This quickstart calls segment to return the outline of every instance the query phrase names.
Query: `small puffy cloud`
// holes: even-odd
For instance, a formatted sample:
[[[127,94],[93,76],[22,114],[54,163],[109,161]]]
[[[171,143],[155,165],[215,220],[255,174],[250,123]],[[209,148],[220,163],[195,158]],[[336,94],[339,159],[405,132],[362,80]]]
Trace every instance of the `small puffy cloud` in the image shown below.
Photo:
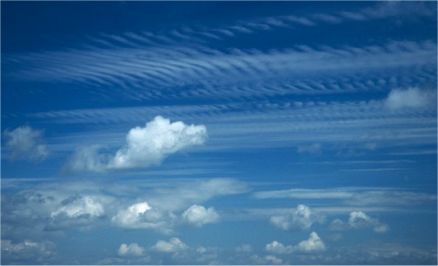
[[[396,110],[408,108],[425,108],[430,107],[435,105],[436,101],[436,92],[431,90],[422,90],[418,88],[410,88],[406,89],[397,89],[391,90],[384,102],[385,107],[391,110]]]
[[[348,224],[353,228],[361,228],[372,227],[375,232],[382,233],[386,232],[388,230],[388,226],[386,224],[382,224],[381,222],[374,218],[369,217],[367,214],[361,211],[353,211],[355,212],[351,212],[349,217]]]
[[[339,231],[351,229],[355,229],[372,228],[375,232],[380,233],[386,233],[389,229],[388,225],[382,223],[377,219],[371,217],[365,213],[361,211],[354,211],[349,214],[349,218],[347,222],[342,221],[341,219],[336,219],[332,221],[329,228],[334,231]]]
[[[275,226],[284,230],[295,229],[308,229],[316,222],[320,222],[322,219],[322,217],[314,213],[310,208],[305,205],[299,204],[296,209],[290,212],[283,215],[272,216],[269,221]]]
[[[167,223],[168,217],[164,217],[162,213],[157,210],[153,209],[148,203],[149,202],[144,201],[131,205],[125,209],[119,210],[116,215],[112,217],[112,222],[118,226],[125,228],[136,229],[156,229],[166,231],[168,231],[169,224]]]
[[[28,126],[23,126],[15,129],[11,131],[5,130],[4,134],[5,140],[5,147],[9,154],[11,160],[24,160],[37,161],[44,160],[48,155],[48,150],[47,146],[43,143],[42,136],[42,132],[38,130],[33,129]]]
[[[118,255],[121,256],[143,256],[144,254],[144,248],[135,243],[128,244],[122,243],[119,248],[118,251]]]
[[[302,241],[295,247],[298,251],[307,252],[311,252],[324,251],[326,248],[324,243],[320,238],[316,232],[311,232],[309,238],[306,240]]]
[[[287,254],[293,252],[294,249],[293,246],[289,245],[285,245],[279,242],[274,240],[274,241],[270,243],[265,246],[266,251],[273,253],[282,254]]]
[[[305,252],[303,253],[313,252],[324,251],[326,248],[324,243],[321,239],[316,232],[311,232],[308,239],[300,242],[296,245],[285,245],[278,241],[274,241],[266,245],[265,249],[267,252],[279,254],[289,254],[295,252]]]
[[[203,125],[188,125],[180,121],[174,122],[160,116],[157,116],[143,127],[136,127],[131,129],[126,136],[126,142],[125,146],[116,151],[115,155],[102,153],[98,148],[94,147],[78,150],[74,156],[70,163],[70,167],[75,170],[102,171],[112,169],[142,168],[160,164],[167,156],[189,147],[203,144],[207,137],[207,128]]]
[[[196,204],[185,210],[182,215],[183,219],[186,223],[194,225],[199,227],[205,224],[212,223],[216,222],[219,218],[219,216],[215,210],[214,208],[205,208],[204,206],[196,205]]]
[[[169,240],[170,241],[159,240],[153,247],[154,250],[158,252],[169,253],[174,253],[182,251],[187,249],[188,247],[185,243],[180,240],[179,238],[174,237]]]

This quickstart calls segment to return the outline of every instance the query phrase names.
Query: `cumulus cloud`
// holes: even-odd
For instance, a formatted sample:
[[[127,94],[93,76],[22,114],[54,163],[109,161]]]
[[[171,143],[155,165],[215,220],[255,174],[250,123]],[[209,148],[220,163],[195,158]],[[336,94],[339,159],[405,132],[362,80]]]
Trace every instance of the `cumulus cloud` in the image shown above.
[[[386,107],[391,110],[397,110],[407,108],[425,108],[430,107],[435,105],[436,101],[436,92],[431,90],[422,90],[418,88],[409,88],[407,89],[397,89],[391,90],[384,102],[385,106]]]
[[[179,238],[174,237],[170,239],[169,240],[169,241],[160,240],[156,242],[156,244],[152,248],[158,252],[169,253],[174,253],[186,250],[188,247],[185,243],[180,240]]]
[[[306,240],[300,242],[295,248],[296,250],[304,252],[309,252],[324,251],[326,248],[324,243],[320,238],[316,232],[311,232],[309,238]]]
[[[323,217],[320,216],[313,212],[310,208],[305,205],[299,204],[297,208],[290,212],[283,215],[278,215],[270,217],[270,222],[275,226],[279,228],[284,230],[295,229],[308,229],[316,222],[321,222]]]
[[[267,252],[279,254],[289,254],[295,252],[305,252],[303,253],[313,252],[324,251],[326,248],[324,243],[321,239],[316,232],[311,232],[308,239],[304,240],[300,242],[296,245],[285,245],[278,241],[274,241],[266,245],[265,249]]]
[[[42,136],[42,131],[36,130],[28,126],[23,126],[15,129],[11,131],[5,130],[4,134],[5,140],[5,147],[9,155],[11,160],[26,160],[37,161],[44,160],[48,155],[48,150],[47,146],[43,143]]]
[[[330,225],[330,229],[334,231],[338,231],[351,229],[355,229],[372,228],[375,232],[380,233],[384,233],[389,230],[389,226],[381,222],[377,219],[371,217],[365,213],[361,211],[354,211],[349,214],[349,218],[347,222],[342,221],[341,219],[334,219]]]
[[[143,256],[144,254],[144,248],[135,243],[128,244],[122,243],[119,248],[118,251],[118,255],[121,256]]]
[[[216,222],[219,218],[219,216],[215,210],[214,208],[205,208],[204,206],[198,205],[195,204],[183,212],[182,217],[185,222],[199,227],[205,224],[212,223]]]
[[[282,254],[287,254],[293,252],[294,248],[293,246],[289,245],[285,245],[279,242],[274,240],[274,241],[270,243],[265,246],[266,251],[273,253]]]
[[[139,202],[131,205],[125,209],[119,210],[116,215],[112,217],[112,222],[121,227],[133,229],[157,229],[166,232],[170,230],[169,217],[164,217],[164,214],[157,210],[151,207],[148,202],[144,201],[145,202]]]
[[[78,150],[74,155],[69,165],[74,170],[102,171],[114,169],[141,168],[160,164],[165,158],[174,153],[192,146],[203,144],[207,137],[207,128],[203,125],[188,125],[180,121],[174,122],[160,116],[157,116],[143,127],[136,127],[131,129],[126,136],[126,144],[116,151],[114,155],[102,152],[97,146]]]

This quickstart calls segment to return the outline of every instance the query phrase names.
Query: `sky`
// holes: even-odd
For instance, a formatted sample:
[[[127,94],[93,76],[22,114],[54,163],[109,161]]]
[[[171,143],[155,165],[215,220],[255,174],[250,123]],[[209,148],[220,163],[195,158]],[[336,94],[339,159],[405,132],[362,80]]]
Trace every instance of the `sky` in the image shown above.
[[[1,2],[1,264],[437,264],[437,2],[6,2]]]

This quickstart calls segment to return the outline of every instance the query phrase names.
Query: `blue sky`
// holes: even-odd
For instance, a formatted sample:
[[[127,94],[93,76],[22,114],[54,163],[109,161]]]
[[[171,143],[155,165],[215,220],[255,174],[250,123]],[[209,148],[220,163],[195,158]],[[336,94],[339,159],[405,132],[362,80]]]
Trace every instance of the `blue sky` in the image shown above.
[[[276,2],[2,2],[2,67],[1,254],[2,264],[437,264],[436,74],[437,70],[436,2]]]

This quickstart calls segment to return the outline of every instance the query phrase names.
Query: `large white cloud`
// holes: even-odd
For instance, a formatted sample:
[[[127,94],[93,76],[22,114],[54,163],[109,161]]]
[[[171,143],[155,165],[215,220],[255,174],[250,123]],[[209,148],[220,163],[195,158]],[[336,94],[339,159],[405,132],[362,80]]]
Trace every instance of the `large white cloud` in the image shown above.
[[[370,217],[369,215],[364,212],[360,211],[354,211],[349,213],[349,217],[347,222],[345,222],[340,219],[336,219],[331,222],[330,227],[331,230],[338,231],[351,229],[355,229],[372,228],[375,232],[380,233],[384,233],[389,230],[389,226],[379,221],[378,219]]]
[[[118,251],[118,255],[121,256],[143,256],[144,254],[144,248],[135,243],[128,244],[122,243],[119,248]]]
[[[322,217],[314,213],[310,208],[305,205],[299,204],[295,210],[289,212],[282,215],[278,215],[270,217],[270,222],[275,226],[280,228],[284,230],[295,229],[309,229],[313,223],[321,221]]]
[[[186,223],[194,225],[199,227],[205,224],[217,222],[219,218],[219,216],[217,213],[214,208],[210,207],[211,208],[206,208],[203,206],[194,204],[186,210],[183,212],[182,217]]]
[[[431,90],[422,90],[418,88],[410,88],[406,89],[395,89],[391,91],[385,100],[384,104],[388,109],[393,110],[397,110],[407,108],[425,108],[433,106],[436,104],[436,92]]]
[[[170,239],[168,240],[170,241],[161,240],[157,241],[155,245],[154,244],[153,249],[159,252],[168,253],[174,253],[186,250],[188,247],[185,243],[180,240],[179,238],[174,237]]]
[[[33,129],[28,126],[22,126],[10,131],[6,129],[4,133],[5,141],[5,147],[9,154],[9,158],[13,160],[17,159],[26,160],[41,160],[45,159],[48,155],[48,150],[47,146],[43,143],[42,136],[42,132],[38,130]]]
[[[75,154],[69,165],[72,169],[77,170],[102,171],[112,169],[141,168],[159,164],[168,156],[188,147],[203,144],[207,137],[207,128],[203,125],[188,125],[180,121],[176,122],[172,122],[168,119],[158,116],[143,127],[136,127],[131,129],[126,136],[126,144],[116,151],[114,155],[104,153],[99,151],[99,148],[94,147],[79,149]]]

